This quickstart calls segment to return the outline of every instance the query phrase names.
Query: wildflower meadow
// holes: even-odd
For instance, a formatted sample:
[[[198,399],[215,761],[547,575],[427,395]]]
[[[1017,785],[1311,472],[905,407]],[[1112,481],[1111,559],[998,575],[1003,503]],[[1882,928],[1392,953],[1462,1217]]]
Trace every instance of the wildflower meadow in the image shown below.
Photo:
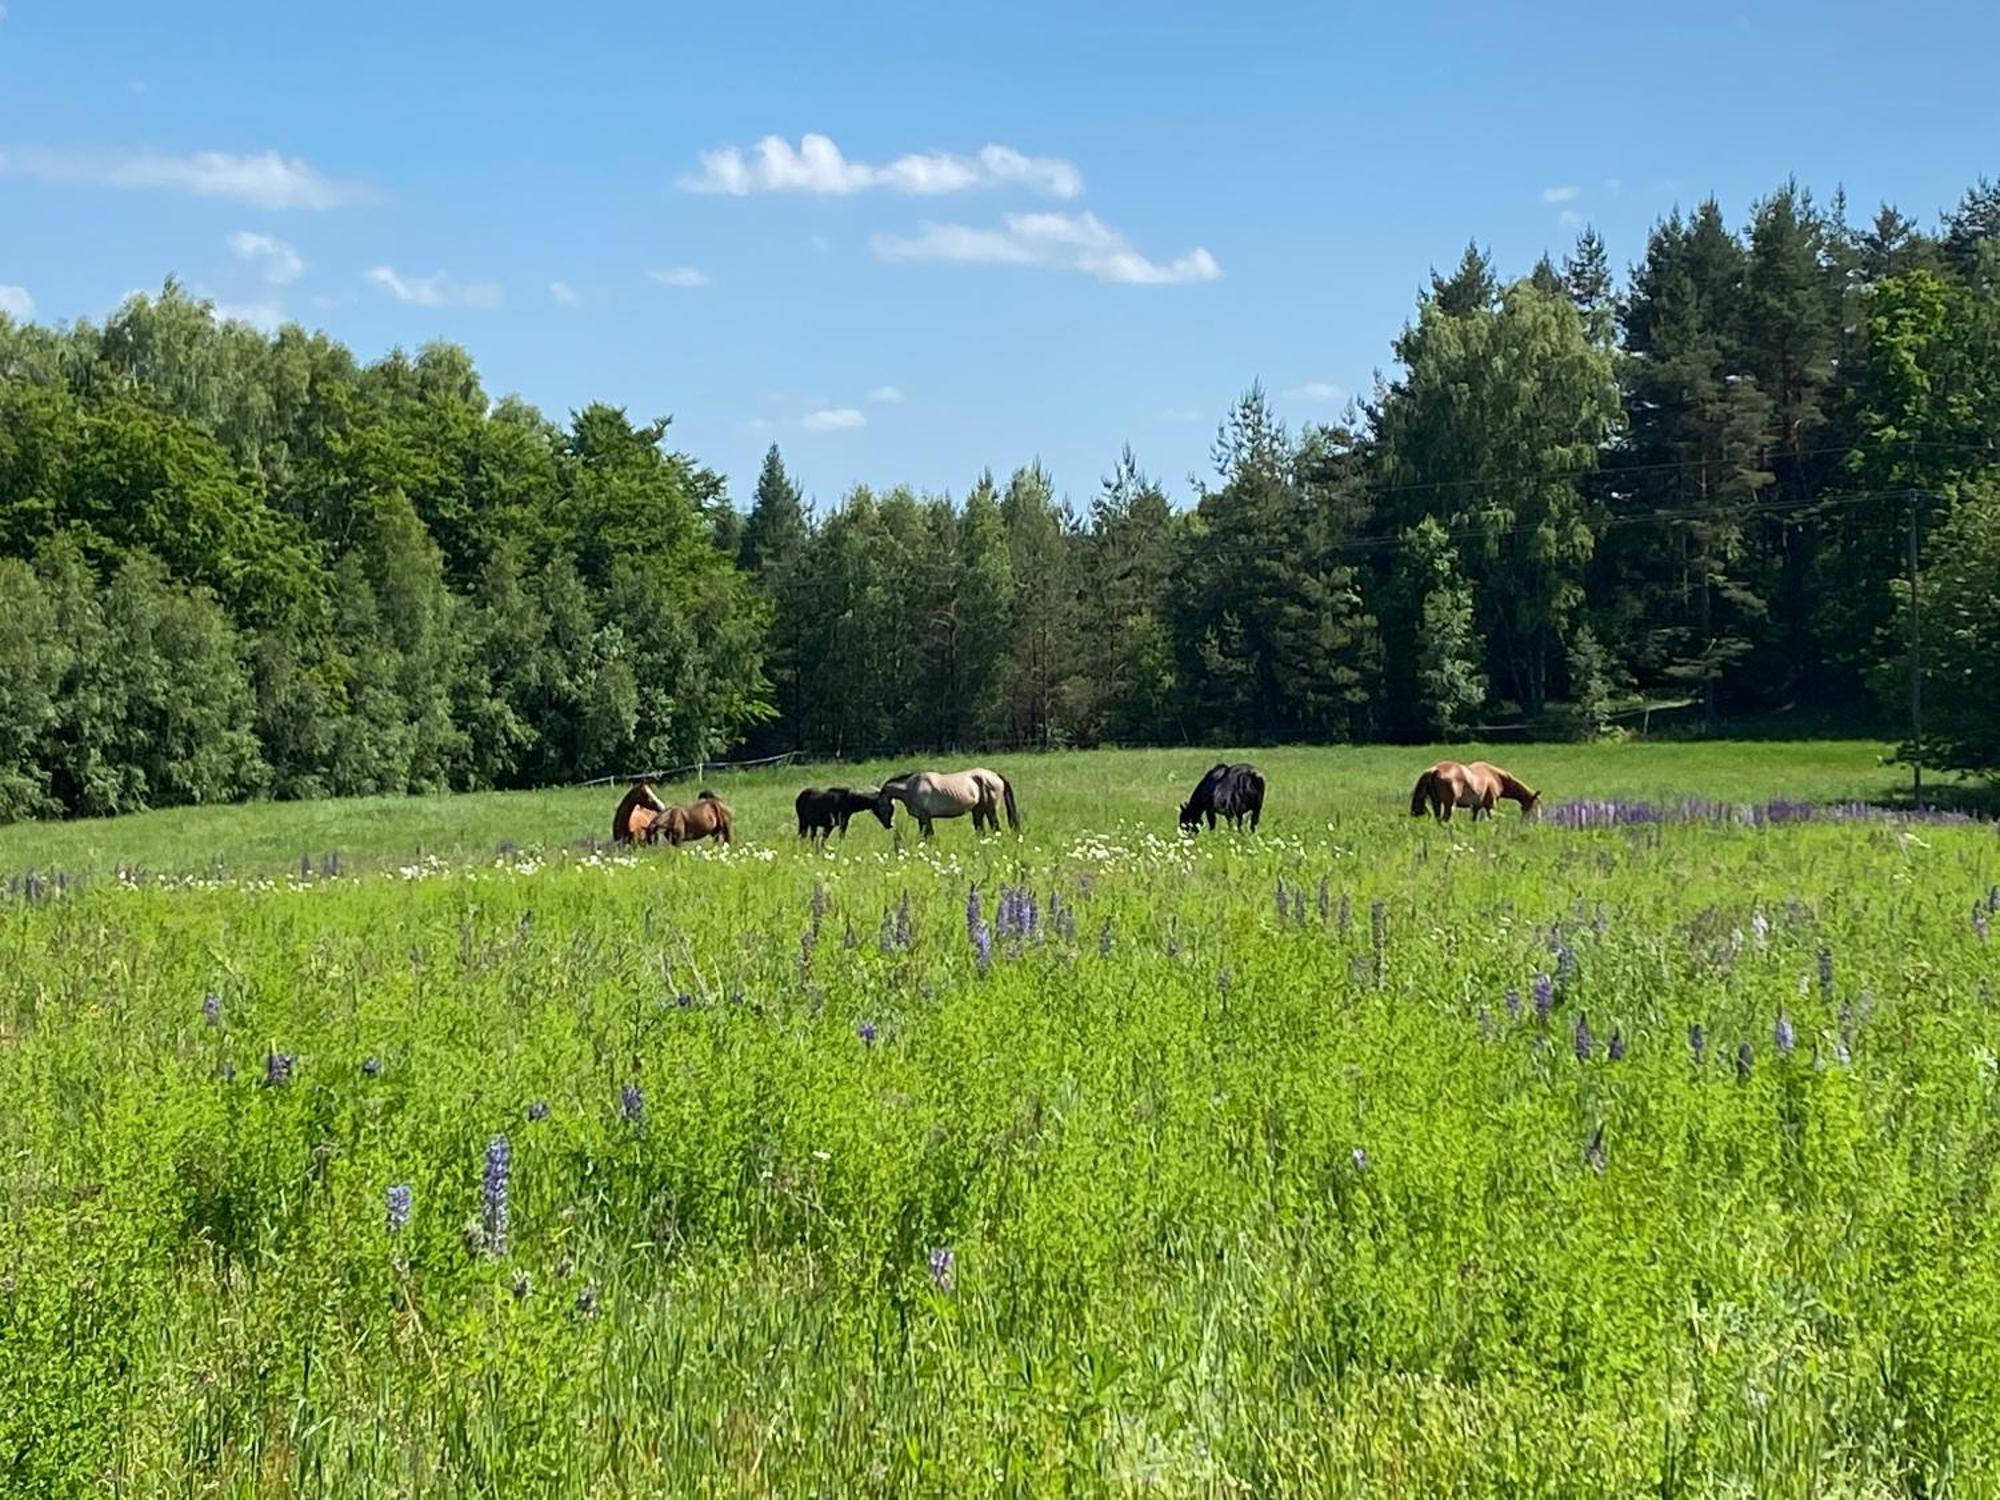
[[[860,821],[822,853],[793,835],[794,770],[717,784],[738,811],[734,848],[610,850],[601,840],[616,791],[230,809],[0,832],[0,1487],[17,1494],[384,1494],[1945,1495],[2000,1488],[2000,1240],[1992,1198],[2000,1139],[2000,833],[1970,815],[1896,812],[1870,747],[1617,747],[1496,750],[1547,797],[1540,818],[1412,820],[1406,805],[1424,750],[1257,752],[1271,786],[1261,832],[1179,834],[1172,812],[1214,755],[1135,751],[1006,760],[1028,820],[1021,837]]]

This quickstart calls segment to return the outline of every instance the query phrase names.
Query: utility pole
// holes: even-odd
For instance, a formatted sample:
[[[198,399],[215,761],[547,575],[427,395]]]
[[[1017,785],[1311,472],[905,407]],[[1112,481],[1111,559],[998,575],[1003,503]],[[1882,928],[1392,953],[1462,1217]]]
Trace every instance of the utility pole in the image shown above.
[[[1910,703],[1914,806],[1920,810],[1923,805],[1923,748],[1921,674],[1920,541],[1920,513],[1921,491],[1913,487],[1909,493],[1908,576],[1910,595]]]

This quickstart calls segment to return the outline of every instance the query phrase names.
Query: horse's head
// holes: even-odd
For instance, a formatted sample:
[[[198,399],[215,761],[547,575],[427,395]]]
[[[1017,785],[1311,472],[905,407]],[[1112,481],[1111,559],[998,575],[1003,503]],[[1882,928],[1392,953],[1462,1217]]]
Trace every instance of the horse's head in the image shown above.
[[[1520,803],[1524,816],[1531,815],[1537,811],[1542,796],[1538,791],[1528,788],[1523,785]]]
[[[1199,816],[1193,809],[1194,805],[1192,801],[1181,804],[1178,812],[1179,826],[1186,831],[1197,831],[1199,826]]]
[[[884,792],[878,791],[870,795],[869,809],[885,829],[893,827],[893,804]]]
[[[650,778],[641,777],[634,780],[632,784],[632,792],[641,803],[657,811],[663,809],[664,805],[653,790]]]

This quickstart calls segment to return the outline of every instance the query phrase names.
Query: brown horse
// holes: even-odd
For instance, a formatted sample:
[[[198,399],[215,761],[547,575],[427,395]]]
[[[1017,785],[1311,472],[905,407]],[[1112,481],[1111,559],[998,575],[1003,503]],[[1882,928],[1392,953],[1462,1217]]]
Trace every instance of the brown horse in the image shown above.
[[[1517,801],[1526,815],[1536,807],[1540,794],[1503,769],[1482,761],[1467,765],[1452,761],[1439,761],[1420,775],[1412,792],[1411,816],[1422,816],[1428,811],[1440,822],[1449,820],[1453,807],[1469,808],[1475,821],[1483,814],[1490,818],[1499,799]]]
[[[611,836],[614,844],[630,844],[644,837],[650,842],[654,824],[666,809],[652,789],[650,780],[642,777],[634,781],[631,788],[619,804],[613,816]]]
[[[733,842],[731,809],[711,791],[704,788],[693,803],[665,808],[648,831],[648,842],[654,842],[663,837],[673,846],[712,838],[725,845]]]

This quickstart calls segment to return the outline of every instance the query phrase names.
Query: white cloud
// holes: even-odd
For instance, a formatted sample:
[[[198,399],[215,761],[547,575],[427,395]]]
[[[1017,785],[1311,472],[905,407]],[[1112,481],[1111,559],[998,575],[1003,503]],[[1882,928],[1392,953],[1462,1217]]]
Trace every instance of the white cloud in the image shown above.
[[[869,391],[866,399],[871,402],[881,404],[899,404],[905,401],[905,394],[895,385],[881,385]]]
[[[1545,187],[1541,192],[1541,201],[1548,204],[1557,204],[1571,202],[1579,196],[1579,188],[1571,183]]]
[[[501,287],[491,282],[457,283],[441,271],[427,276],[403,275],[386,264],[368,269],[364,276],[401,303],[429,307],[459,306],[485,308],[497,307],[502,299]]]
[[[1104,281],[1133,284],[1168,284],[1212,281],[1222,276],[1221,268],[1208,250],[1198,247],[1165,264],[1146,259],[1119,232],[1087,212],[1014,214],[1005,216],[1002,228],[981,228],[957,224],[924,223],[915,237],[877,236],[872,242],[877,255],[886,260],[940,260],[948,262],[1021,265],[1081,271]]]
[[[1565,227],[1575,227],[1586,223],[1586,216],[1578,211],[1566,208],[1559,212],[1557,218],[1559,224]]]
[[[806,132],[796,148],[777,134],[763,137],[750,152],[731,146],[700,154],[700,171],[682,176],[678,184],[686,191],[740,196],[763,192],[798,192],[840,196],[879,188],[911,195],[932,195],[1000,185],[1020,185],[1050,196],[1073,199],[1083,191],[1082,175],[1072,163],[1059,158],[1030,156],[1006,146],[990,143],[971,156],[942,153],[909,154],[881,164],[848,160],[829,136]]]
[[[22,286],[0,284],[0,313],[14,319],[24,321],[32,317],[35,307],[34,299]]]
[[[285,158],[274,151],[246,154],[217,152],[171,153],[152,149],[18,146],[0,148],[0,172],[48,181],[84,183],[115,188],[180,190],[200,196],[232,199],[268,209],[298,208],[320,210],[371,199],[376,191],[367,184],[333,179],[300,158]]]
[[[565,282],[559,280],[550,282],[549,289],[552,297],[559,304],[565,306],[575,306],[581,301],[579,294]]]
[[[1324,381],[1308,381],[1285,392],[1288,398],[1319,403],[1337,403],[1345,399],[1348,393],[1345,388],[1335,383]]]
[[[217,323],[239,322],[247,324],[267,334],[274,332],[287,320],[284,309],[277,304],[265,302],[235,304],[216,302],[211,304],[211,313]]]
[[[645,273],[648,279],[660,285],[675,288],[697,288],[709,285],[709,277],[699,269],[688,266],[677,266],[650,269]]]
[[[265,279],[275,285],[284,285],[296,280],[306,267],[303,259],[292,246],[267,234],[242,231],[229,235],[227,245],[237,258],[260,268]]]
[[[866,425],[865,415],[856,408],[833,408],[813,411],[800,418],[799,427],[810,432],[827,432],[858,429]]]

